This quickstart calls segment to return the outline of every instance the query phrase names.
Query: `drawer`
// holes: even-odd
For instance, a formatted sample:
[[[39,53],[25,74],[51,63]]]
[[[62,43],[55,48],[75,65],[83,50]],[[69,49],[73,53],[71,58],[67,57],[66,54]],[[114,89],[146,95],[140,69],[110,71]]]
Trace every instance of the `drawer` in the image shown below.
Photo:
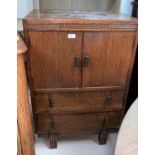
[[[37,31],[44,31],[55,30],[60,31],[61,27],[61,25],[59,24],[49,24],[51,25],[47,24],[48,25],[43,24],[39,25],[41,24],[37,25],[39,24],[32,25],[34,24],[31,25],[30,23],[27,28],[29,29],[27,30],[31,30],[32,32],[32,30]]]
[[[73,30],[71,31],[75,30],[73,31],[80,30],[86,30],[84,31],[93,30],[100,30],[105,27],[104,23],[103,25],[99,24],[63,24],[65,25],[61,28],[64,30]]]
[[[81,92],[77,92],[49,93],[38,93],[34,95],[33,101],[34,109],[35,113],[48,112],[53,113],[67,111],[67,112],[72,111],[70,112],[83,111],[102,111],[118,110],[123,108],[122,106],[123,96],[124,92],[120,90],[113,90],[109,91],[97,91]]]
[[[51,115],[49,114],[38,114],[36,115],[37,125],[37,132],[40,133],[60,132],[76,131],[93,130],[99,130],[103,128],[117,128],[119,127],[122,120],[122,112],[106,112],[104,113],[88,113],[70,114]]]

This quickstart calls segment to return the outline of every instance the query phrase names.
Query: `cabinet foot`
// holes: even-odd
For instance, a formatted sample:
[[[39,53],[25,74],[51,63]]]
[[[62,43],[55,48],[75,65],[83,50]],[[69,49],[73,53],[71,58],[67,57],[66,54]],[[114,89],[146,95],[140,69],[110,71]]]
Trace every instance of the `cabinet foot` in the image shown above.
[[[100,145],[105,144],[106,144],[108,137],[108,130],[104,129],[106,130],[101,130],[98,136],[98,140]]]
[[[50,140],[50,148],[52,149],[57,148],[57,135],[55,134],[50,134],[49,138]]]

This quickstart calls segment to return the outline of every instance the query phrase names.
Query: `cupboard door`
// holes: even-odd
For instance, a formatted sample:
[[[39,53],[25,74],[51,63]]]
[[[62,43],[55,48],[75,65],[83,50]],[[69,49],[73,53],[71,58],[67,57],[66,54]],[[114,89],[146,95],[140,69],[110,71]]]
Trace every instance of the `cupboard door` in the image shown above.
[[[83,81],[82,85],[85,87],[92,87],[111,86],[123,86],[125,85],[128,72],[133,50],[132,49],[134,38],[135,32],[85,32],[84,35],[84,41],[83,58],[84,62],[83,73]]]
[[[81,66],[79,66],[79,67],[75,65],[75,61],[76,57],[81,57],[82,49],[82,33],[80,32],[73,33],[75,34],[75,39],[72,34],[70,39],[67,35],[71,33],[63,32],[36,32],[32,31],[34,32],[29,32],[30,41],[31,45],[29,53],[29,63],[32,80],[34,89],[58,88],[60,88],[79,87],[81,83]]]

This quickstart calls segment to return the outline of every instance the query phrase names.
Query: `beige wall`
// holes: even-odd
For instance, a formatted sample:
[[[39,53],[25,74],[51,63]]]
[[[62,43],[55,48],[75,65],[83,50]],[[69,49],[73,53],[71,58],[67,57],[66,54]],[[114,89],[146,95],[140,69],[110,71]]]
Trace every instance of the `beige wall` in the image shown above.
[[[92,10],[97,11],[101,10],[108,11],[112,11],[117,13],[121,13],[122,14],[131,16],[132,8],[131,2],[134,0],[33,0],[34,2],[34,9],[45,9],[62,10]]]
[[[111,11],[115,10],[119,10],[120,4],[120,0],[39,0],[40,5],[40,9],[45,9],[62,10],[97,10],[95,11],[100,10],[113,10]]]
[[[17,18],[20,19],[24,18],[29,12],[33,10],[33,0],[17,0]]]

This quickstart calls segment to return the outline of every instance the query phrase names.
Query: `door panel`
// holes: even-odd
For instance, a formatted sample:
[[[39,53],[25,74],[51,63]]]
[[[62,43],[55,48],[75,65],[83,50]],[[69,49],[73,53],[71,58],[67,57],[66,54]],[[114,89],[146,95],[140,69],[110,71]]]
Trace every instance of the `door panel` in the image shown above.
[[[35,89],[56,88],[60,88],[79,87],[81,83],[81,68],[75,66],[75,59],[76,55],[81,57],[82,45],[82,33],[80,32],[76,32],[76,38],[72,39],[68,39],[68,33],[66,32],[29,32],[29,35],[31,43],[31,47],[29,52],[30,58],[30,69],[32,77],[33,83],[33,88]]]
[[[83,54],[84,56],[88,56],[89,60],[88,66],[84,67],[83,70],[83,84],[81,84],[85,87],[112,86],[123,86],[125,85],[128,71],[132,54],[132,48],[134,37],[135,32],[85,32],[84,35],[84,47]]]

